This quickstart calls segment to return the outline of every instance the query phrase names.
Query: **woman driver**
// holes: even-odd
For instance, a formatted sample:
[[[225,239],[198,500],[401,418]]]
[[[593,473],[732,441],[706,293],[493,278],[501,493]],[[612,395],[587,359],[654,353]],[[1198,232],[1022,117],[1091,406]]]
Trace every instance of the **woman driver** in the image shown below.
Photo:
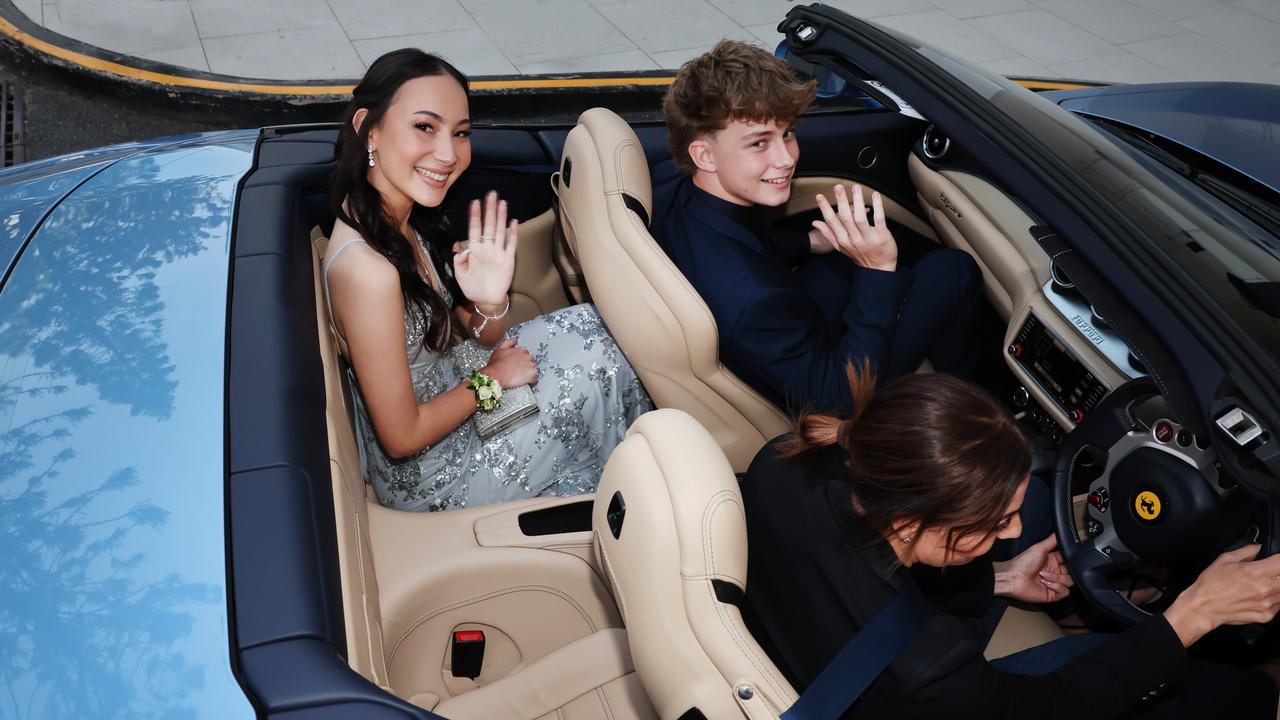
[[[873,394],[874,378],[850,372],[855,416],[845,422],[821,416],[802,417],[795,435],[762,450],[742,482],[749,541],[747,608],[756,638],[797,689],[803,691],[867,622],[907,583],[917,584],[927,601],[929,617],[920,631],[843,718],[1052,718],[1187,717],[1276,718],[1276,688],[1266,672],[1191,661],[1185,649],[1220,625],[1267,622],[1275,615],[1280,598],[1280,555],[1254,561],[1258,545],[1223,554],[1163,613],[1116,635],[1072,636],[990,663],[982,657],[993,623],[982,620],[996,594],[1035,603],[1064,597],[1070,584],[1050,537],[1007,563],[993,563],[986,554],[995,540],[1019,536],[1018,511],[1029,483],[1030,447],[1015,423],[986,391],[946,375],[907,375]]]

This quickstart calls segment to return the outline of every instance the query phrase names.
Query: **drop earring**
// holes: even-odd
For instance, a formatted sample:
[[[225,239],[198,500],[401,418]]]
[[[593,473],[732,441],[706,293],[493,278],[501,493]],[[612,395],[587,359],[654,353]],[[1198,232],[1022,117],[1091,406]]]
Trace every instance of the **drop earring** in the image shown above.
[[[368,167],[375,167],[374,151],[372,147],[373,146],[369,146],[368,153]]]

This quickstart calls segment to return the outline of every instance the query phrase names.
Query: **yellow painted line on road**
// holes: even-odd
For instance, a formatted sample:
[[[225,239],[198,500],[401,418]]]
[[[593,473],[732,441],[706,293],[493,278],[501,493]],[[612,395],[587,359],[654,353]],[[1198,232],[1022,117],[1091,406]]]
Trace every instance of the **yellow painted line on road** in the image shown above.
[[[1058,82],[1020,79],[1014,81],[1025,88],[1032,90],[1065,90],[1086,88],[1093,86],[1086,84],[1080,83]]]
[[[44,40],[22,30],[0,16],[0,32],[26,45],[46,54],[91,70],[117,75],[135,80],[177,87],[245,93],[322,96],[351,94],[354,85],[297,85],[233,82],[170,74],[137,68],[74,51]],[[471,82],[471,88],[478,90],[509,90],[565,88],[592,88],[626,86],[663,86],[672,83],[673,77],[608,77],[604,78],[543,78],[508,80],[483,80]]]
[[[613,77],[591,78],[548,78],[517,80],[474,81],[470,83],[471,89],[503,89],[578,88],[632,86],[666,86],[673,82],[674,76],[662,77]]]
[[[8,20],[0,16],[0,33],[41,52],[87,69],[144,82],[176,87],[242,93],[288,96],[343,96],[351,94],[354,85],[298,85],[236,82],[184,76],[141,69],[67,49],[23,31]],[[473,90],[514,90],[576,88],[600,88],[638,86],[664,86],[672,84],[673,76],[643,77],[549,78],[482,80],[471,82]],[[1032,90],[1073,89],[1087,86],[1082,84],[1027,80],[1018,80],[1019,84]]]
[[[0,32],[20,42],[41,52],[88,69],[153,83],[189,88],[288,95],[328,95],[349,94],[354,86],[280,85],[242,83],[180,76],[140,69],[70,50],[34,36],[18,28],[5,18],[0,17]]]

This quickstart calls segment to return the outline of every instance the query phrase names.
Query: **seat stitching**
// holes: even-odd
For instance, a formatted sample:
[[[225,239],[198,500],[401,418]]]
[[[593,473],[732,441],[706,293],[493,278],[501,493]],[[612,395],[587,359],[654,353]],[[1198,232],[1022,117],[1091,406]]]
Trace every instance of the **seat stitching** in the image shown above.
[[[722,624],[741,651],[758,673],[757,680],[768,685],[771,692],[766,696],[766,700],[778,713],[782,708],[775,704],[773,697],[790,698],[794,693],[793,689],[788,692],[787,688],[778,684],[777,679],[774,675],[777,671],[764,664],[758,656],[751,643],[745,642],[739,630],[738,625],[721,602],[715,598],[711,582],[706,582],[703,587],[713,601]],[[771,660],[768,665],[773,665]]]
[[[605,551],[602,543],[597,541],[599,548],[598,554],[601,559],[601,565],[606,575],[609,587],[612,591],[620,615],[623,619],[623,624],[626,625],[626,609],[621,587],[618,582],[608,555]]]
[[[601,685],[586,689],[578,695],[573,697],[566,701],[555,709],[556,713],[561,713],[564,707],[580,699],[588,696],[593,692],[600,693]],[[536,660],[531,664],[544,662],[548,662],[556,656],[568,653],[572,650],[572,645],[579,641],[575,641],[567,645],[561,647],[543,657]],[[626,676],[634,673],[634,662],[630,663],[633,668],[624,670],[621,674],[614,677],[610,677],[603,682],[604,686]],[[515,676],[516,672],[512,673],[498,680],[499,681]],[[471,690],[453,697],[464,697]]]
[[[603,686],[598,686],[595,691],[604,711],[605,715],[608,720],[613,720],[614,716],[606,695],[603,691]],[[615,682],[611,680],[607,682]]]
[[[710,577],[722,576],[734,580],[745,588],[746,580],[721,572],[715,559],[715,547],[711,532],[711,520],[716,510],[725,503],[732,504],[739,509],[739,514],[745,518],[740,505],[735,500],[731,491],[721,490],[710,498],[703,515],[702,526],[705,571],[703,576]]]
[[[613,166],[615,178],[615,185],[619,194],[623,193],[623,161],[622,163],[623,152],[628,148],[636,148],[643,157],[643,150],[639,148],[633,140],[627,138],[616,144],[613,151]],[[650,179],[650,185],[652,185],[651,177]]]
[[[534,585],[523,585],[500,589],[486,594],[471,597],[440,608],[422,617],[404,630],[400,637],[396,641],[392,650],[387,659],[389,664],[393,661],[401,644],[418,628],[441,614],[496,597],[517,592],[533,591],[538,592],[544,592],[556,596],[565,601],[577,611],[587,625],[591,634],[599,630],[594,621],[582,606],[570,595],[550,586]]]
[[[339,477],[339,483],[353,508],[351,513],[355,526],[355,546],[354,561],[356,578],[360,591],[361,601],[365,617],[366,640],[369,644],[370,669],[374,676],[375,684],[380,680],[379,673],[381,669],[381,679],[389,682],[384,653],[379,660],[374,651],[374,624],[369,621],[370,616],[369,587],[363,555],[364,547],[360,517],[348,490],[345,474],[336,458],[330,458],[339,466],[331,469],[331,474],[335,469]],[[365,501],[361,497],[360,502]]]
[[[750,644],[745,642],[739,631],[739,623],[735,622],[724,606],[715,596],[713,584],[709,581],[701,584],[703,589],[709,596],[723,627],[758,673],[758,679],[769,686],[771,691],[779,697],[789,697],[787,693],[779,686],[767,666],[763,665]],[[708,576],[719,574],[714,563],[715,551],[711,538],[711,526],[710,517],[722,504],[731,503],[745,519],[741,504],[736,502],[731,491],[723,490],[714,495],[703,515],[702,529],[704,552],[704,562],[709,552],[713,564],[708,567]],[[745,592],[745,580],[739,580]],[[775,704],[766,696],[770,706]],[[732,579],[732,575],[723,575]],[[781,709],[775,707],[776,712]]]
[[[389,678],[385,665],[386,661],[385,652],[381,654],[380,662],[375,662],[374,651],[374,624],[369,621],[370,613],[370,598],[363,557],[363,542],[361,534],[361,525],[358,512],[353,512],[356,528],[356,556],[355,560],[361,589],[361,598],[365,615],[366,637],[369,647],[370,663],[371,669],[375,676],[375,681],[379,680],[379,669],[377,665],[381,665],[381,677],[385,680],[384,684],[389,685]],[[382,632],[379,627],[378,634]],[[377,644],[382,646],[382,641]]]
[[[629,675],[634,674],[635,670],[628,670],[621,675],[608,679],[601,685],[591,688],[576,696],[568,700],[560,706],[559,710],[573,703],[594,693],[601,702],[604,709],[609,718],[613,718],[614,716],[606,700],[603,696],[601,691],[604,686],[626,677]],[[563,650],[568,649],[568,645],[545,657],[550,657]]]

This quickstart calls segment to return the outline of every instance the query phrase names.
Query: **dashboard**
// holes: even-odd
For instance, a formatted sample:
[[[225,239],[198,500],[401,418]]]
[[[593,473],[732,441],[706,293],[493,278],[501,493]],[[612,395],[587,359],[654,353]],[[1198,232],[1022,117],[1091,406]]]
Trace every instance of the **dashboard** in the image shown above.
[[[1006,323],[1005,361],[1019,384],[1010,400],[1033,426],[1056,444],[1064,434],[1084,419],[1111,390],[1128,380],[1147,373],[1130,349],[1034,239],[1031,229],[1039,224],[1016,200],[983,178],[977,168],[932,126],[909,158],[908,167],[919,201],[942,243],[973,255],[983,271],[986,295]]]

